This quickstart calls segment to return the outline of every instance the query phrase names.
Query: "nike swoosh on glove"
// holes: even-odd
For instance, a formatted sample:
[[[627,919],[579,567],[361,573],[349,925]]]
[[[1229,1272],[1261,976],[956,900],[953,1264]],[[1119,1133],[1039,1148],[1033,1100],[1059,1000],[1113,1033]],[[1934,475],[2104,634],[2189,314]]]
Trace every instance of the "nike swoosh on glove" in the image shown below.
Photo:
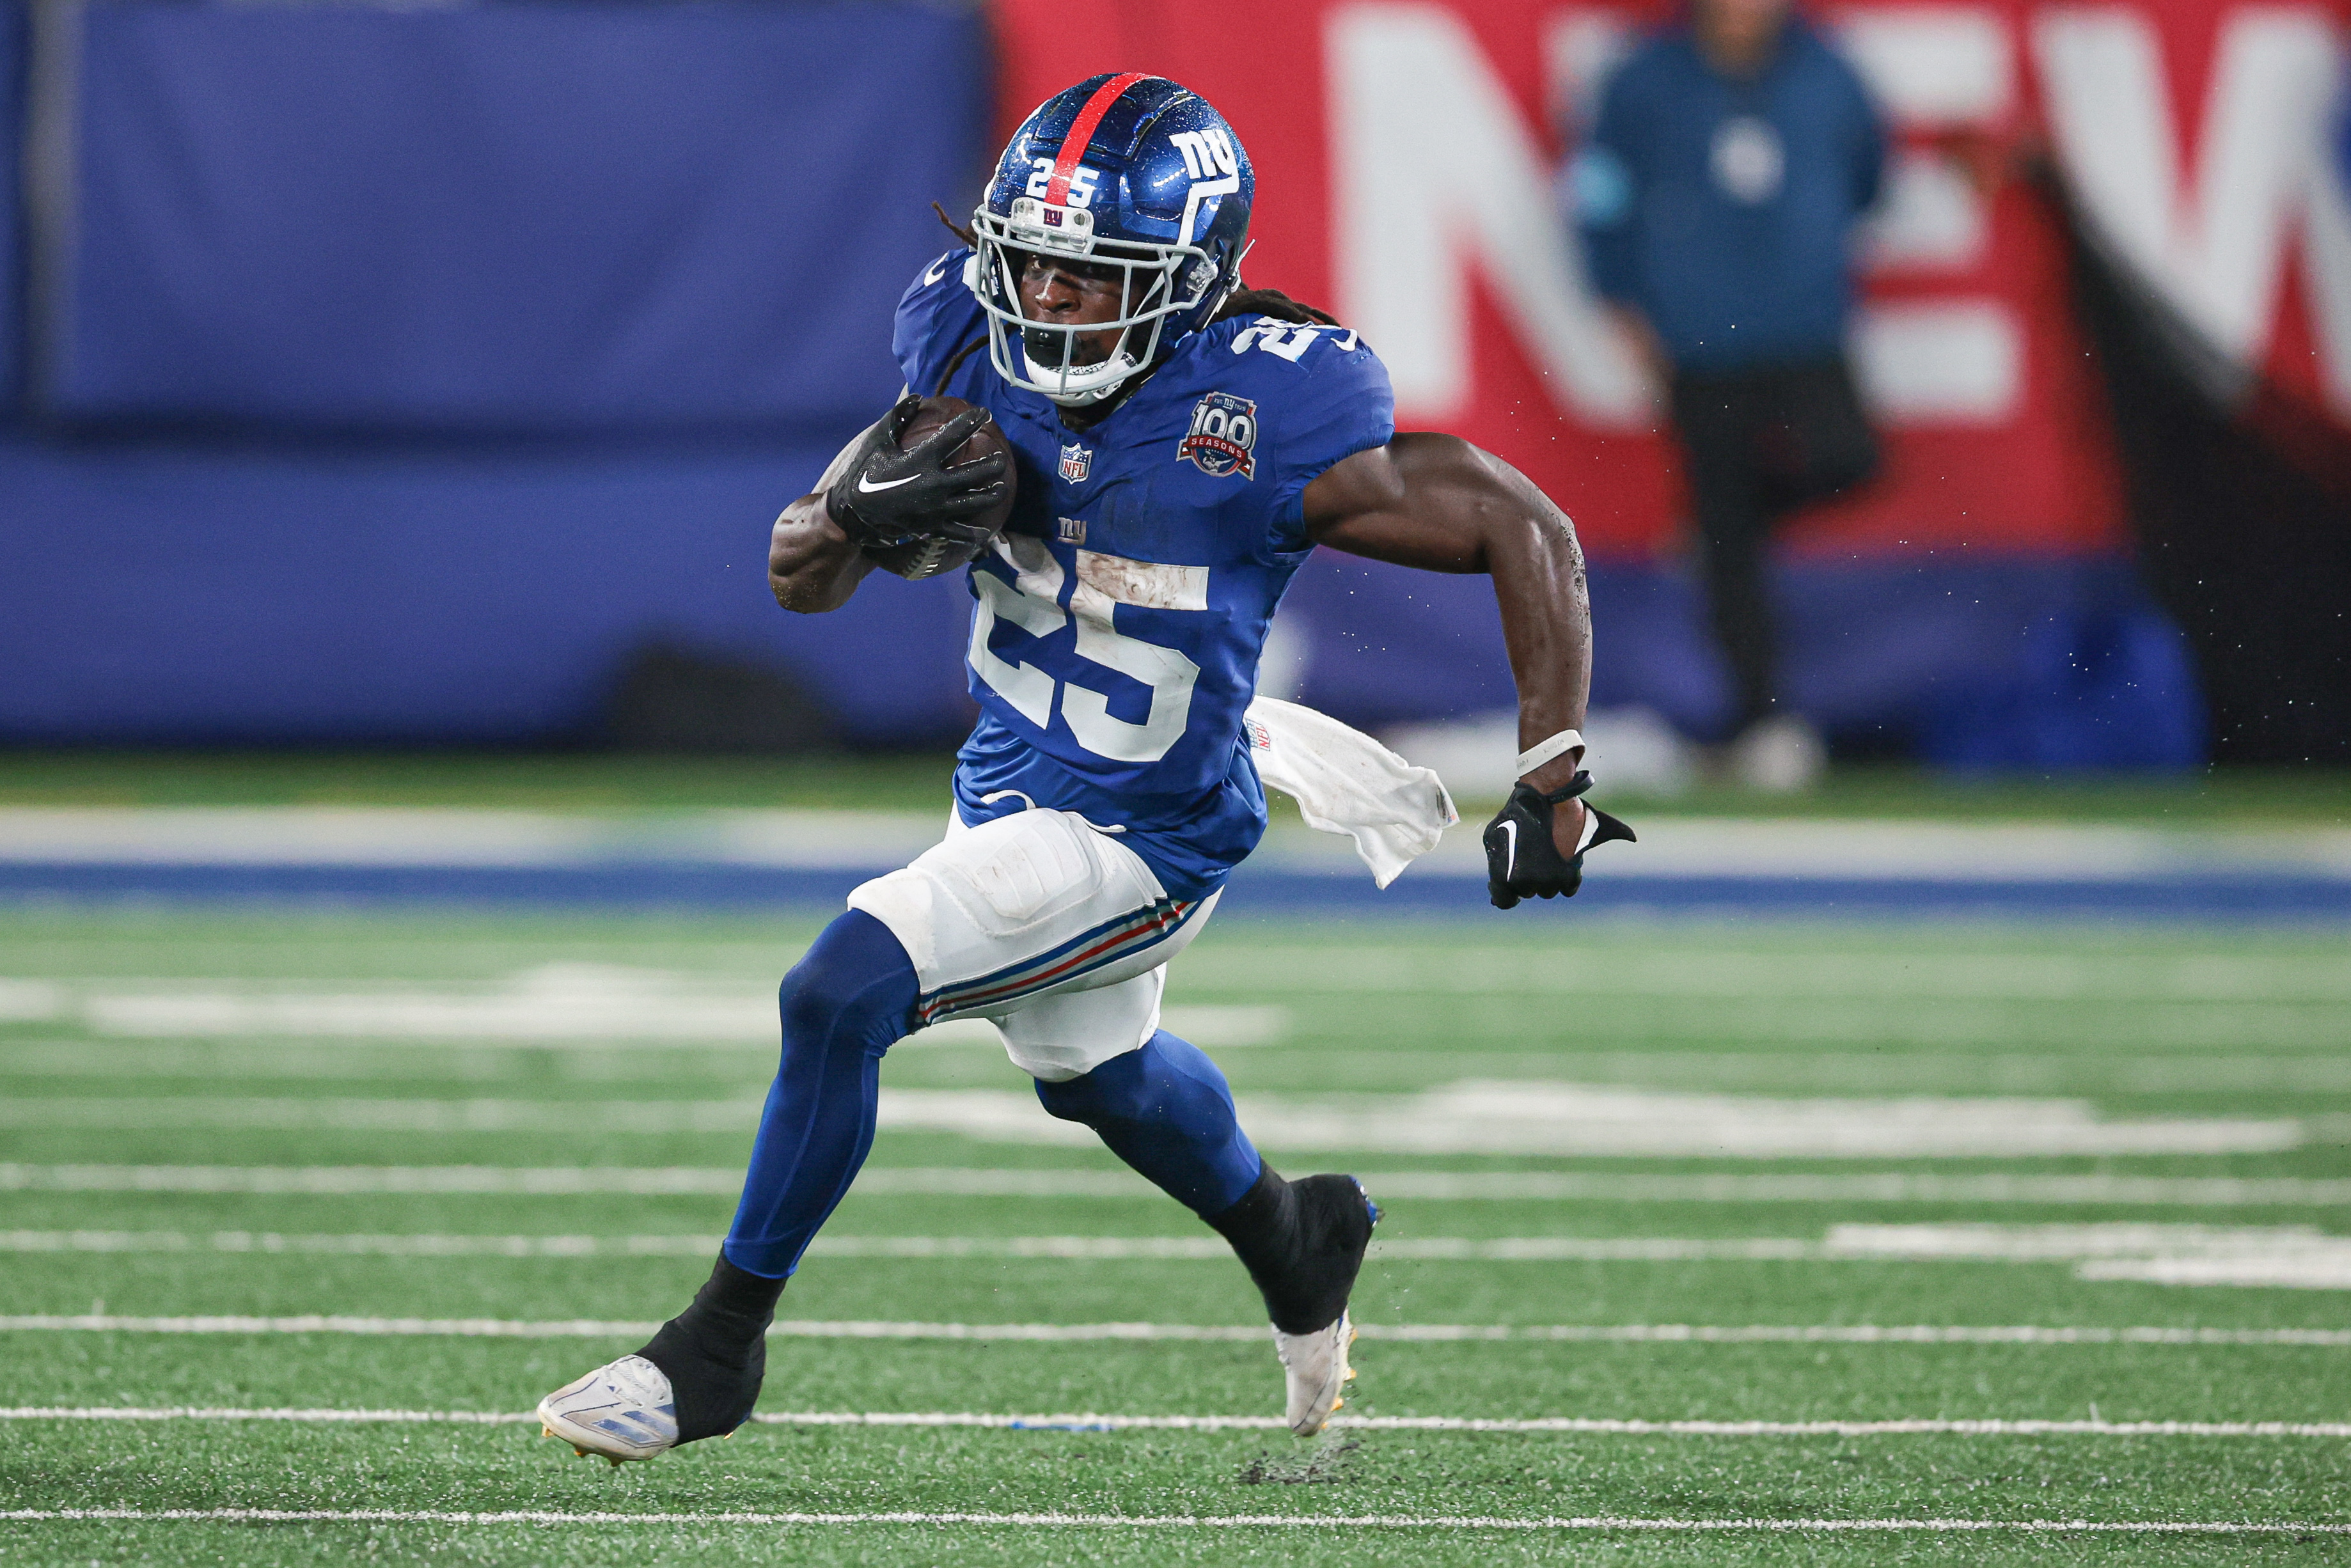
[[[946,461],[992,416],[982,407],[958,413],[911,447],[901,449],[897,439],[922,402],[910,395],[863,434],[844,472],[827,493],[827,507],[834,521],[860,549],[885,549],[930,537],[975,538],[983,544],[987,531],[968,521],[999,506],[1007,494],[1008,457],[1002,450],[953,467]]]
[[[1586,802],[1586,820],[1583,838],[1573,857],[1562,857],[1553,840],[1552,822],[1556,807],[1588,791],[1593,782],[1588,771],[1579,771],[1566,788],[1547,795],[1522,781],[1515,786],[1506,803],[1484,831],[1483,842],[1488,858],[1489,899],[1495,907],[1509,910],[1526,897],[1573,896],[1580,888],[1584,853],[1595,845],[1614,841],[1637,841],[1630,826]]]

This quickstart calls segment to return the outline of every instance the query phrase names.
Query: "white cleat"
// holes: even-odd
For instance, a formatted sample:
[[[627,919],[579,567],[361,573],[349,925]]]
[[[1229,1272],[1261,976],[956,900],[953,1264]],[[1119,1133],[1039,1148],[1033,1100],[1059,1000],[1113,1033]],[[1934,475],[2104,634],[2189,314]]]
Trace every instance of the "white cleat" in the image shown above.
[[[1335,1411],[1343,1406],[1343,1385],[1354,1376],[1348,1355],[1354,1335],[1350,1314],[1343,1312],[1337,1321],[1323,1329],[1303,1334],[1289,1334],[1275,1327],[1273,1333],[1279,1357],[1286,1373],[1287,1402],[1285,1417],[1292,1433],[1302,1437],[1319,1435]]]
[[[602,1456],[616,1467],[625,1460],[651,1460],[676,1445],[679,1434],[669,1377],[642,1355],[630,1354],[597,1369],[542,1399],[537,1409],[544,1434],[571,1443],[580,1457]]]

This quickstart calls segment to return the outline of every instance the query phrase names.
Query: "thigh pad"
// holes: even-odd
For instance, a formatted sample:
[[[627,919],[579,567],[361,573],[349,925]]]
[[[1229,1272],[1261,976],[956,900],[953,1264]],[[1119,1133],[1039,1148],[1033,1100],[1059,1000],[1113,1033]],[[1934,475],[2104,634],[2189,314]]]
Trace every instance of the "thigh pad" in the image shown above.
[[[952,825],[948,837],[906,867],[857,887],[848,903],[885,924],[909,953],[921,986],[916,1016],[925,1024],[957,1016],[1003,1017],[1039,997],[1116,984],[1155,967],[1187,943],[1216,900],[1173,900],[1141,857],[1072,813],[1035,809],[967,829]]]

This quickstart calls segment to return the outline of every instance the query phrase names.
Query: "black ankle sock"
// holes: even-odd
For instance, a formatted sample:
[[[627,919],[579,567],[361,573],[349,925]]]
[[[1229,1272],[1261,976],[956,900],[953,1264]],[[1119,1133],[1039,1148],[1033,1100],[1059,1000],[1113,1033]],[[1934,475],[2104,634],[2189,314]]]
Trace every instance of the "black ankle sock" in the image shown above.
[[[681,1443],[731,1432],[749,1418],[765,1374],[765,1335],[786,1281],[753,1274],[734,1265],[722,1255],[689,1308],[666,1323],[639,1353],[662,1370],[671,1380]]]
[[[1352,1176],[1319,1175],[1290,1183],[1267,1165],[1249,1191],[1230,1207],[1207,1219],[1231,1245],[1260,1291],[1273,1324],[1287,1333],[1307,1333],[1330,1325],[1344,1311],[1373,1225],[1361,1189]]]

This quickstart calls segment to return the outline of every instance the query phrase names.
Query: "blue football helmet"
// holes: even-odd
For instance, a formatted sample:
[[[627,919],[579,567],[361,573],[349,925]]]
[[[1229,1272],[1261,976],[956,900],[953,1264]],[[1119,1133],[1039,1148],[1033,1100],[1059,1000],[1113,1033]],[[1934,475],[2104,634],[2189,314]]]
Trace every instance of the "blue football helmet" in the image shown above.
[[[1095,76],[1055,96],[1029,116],[1007,146],[974,222],[978,256],[966,277],[988,317],[992,363],[1006,379],[1069,407],[1104,400],[1185,335],[1204,327],[1237,284],[1255,185],[1249,159],[1225,119],[1198,96],[1163,78],[1128,73]],[[1030,256],[1064,258],[1122,277],[1122,308],[1116,319],[1074,326],[1025,316],[1017,286]],[[1114,330],[1121,334],[1112,352],[1093,363],[1081,361],[1081,339]]]

